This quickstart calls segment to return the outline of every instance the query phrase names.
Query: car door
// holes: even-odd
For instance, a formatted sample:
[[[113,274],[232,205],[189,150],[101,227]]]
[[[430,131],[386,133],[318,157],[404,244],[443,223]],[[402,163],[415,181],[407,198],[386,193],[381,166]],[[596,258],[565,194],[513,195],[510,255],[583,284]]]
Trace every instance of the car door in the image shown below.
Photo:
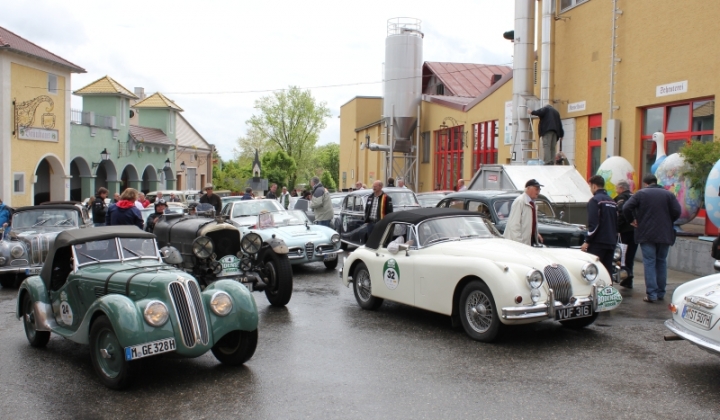
[[[373,295],[385,299],[409,305],[415,305],[415,290],[414,269],[415,259],[411,254],[401,250],[393,254],[387,248],[390,243],[402,237],[404,243],[414,238],[413,226],[405,223],[394,223],[388,226],[380,246],[374,256],[366,262],[371,279]]]
[[[70,273],[72,262],[70,246],[56,250],[54,261],[45,263],[53,264],[52,275],[59,275],[60,278],[51,280],[50,285],[49,297],[51,302],[53,312],[56,320],[61,327],[74,331],[78,328],[82,320],[87,307],[81,295],[80,284],[80,280],[78,276]]]

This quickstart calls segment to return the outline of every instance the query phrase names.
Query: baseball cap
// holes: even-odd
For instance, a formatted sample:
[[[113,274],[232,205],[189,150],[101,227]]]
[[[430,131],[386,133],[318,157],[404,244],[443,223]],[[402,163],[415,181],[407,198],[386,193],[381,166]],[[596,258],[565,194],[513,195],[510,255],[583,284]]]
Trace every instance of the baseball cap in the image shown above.
[[[526,182],[525,187],[545,187],[539,183],[536,179],[530,179],[530,180]]]
[[[167,204],[165,200],[163,199],[159,199],[161,200],[156,200],[154,204],[156,209],[158,205],[163,205],[167,207]]]

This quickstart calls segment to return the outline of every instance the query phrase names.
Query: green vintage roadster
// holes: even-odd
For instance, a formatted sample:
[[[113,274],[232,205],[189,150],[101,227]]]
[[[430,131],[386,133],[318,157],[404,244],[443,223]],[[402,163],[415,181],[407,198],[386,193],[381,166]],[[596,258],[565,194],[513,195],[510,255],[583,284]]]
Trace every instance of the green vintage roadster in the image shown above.
[[[17,317],[23,321],[27,338],[33,347],[45,347],[52,332],[77,343],[90,344],[92,364],[103,384],[111,388],[120,389],[130,384],[144,358],[164,353],[171,353],[184,357],[198,357],[210,350],[220,362],[231,365],[240,365],[253,356],[257,343],[258,314],[255,301],[247,287],[235,281],[217,280],[202,290],[193,276],[163,262],[157,247],[154,235],[130,226],[113,226],[63,231],[58,235],[49,251],[39,276],[31,276],[24,280],[19,289],[17,304]]]

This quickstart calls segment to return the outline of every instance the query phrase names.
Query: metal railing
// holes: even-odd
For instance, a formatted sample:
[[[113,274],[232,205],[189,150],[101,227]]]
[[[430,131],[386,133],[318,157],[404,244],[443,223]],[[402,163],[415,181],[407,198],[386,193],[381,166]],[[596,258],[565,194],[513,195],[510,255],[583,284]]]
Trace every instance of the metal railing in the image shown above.
[[[114,123],[115,117],[106,116],[91,112],[84,112],[81,110],[75,109],[71,109],[71,123],[82,125],[96,126],[102,128],[115,129],[117,128]]]

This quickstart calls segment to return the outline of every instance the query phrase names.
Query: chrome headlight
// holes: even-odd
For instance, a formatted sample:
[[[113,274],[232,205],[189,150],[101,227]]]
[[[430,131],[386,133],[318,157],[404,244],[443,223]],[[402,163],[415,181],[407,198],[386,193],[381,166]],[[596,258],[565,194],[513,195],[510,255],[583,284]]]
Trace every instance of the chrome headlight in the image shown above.
[[[531,299],[534,304],[538,303],[540,299],[541,295],[540,290],[538,289],[532,289],[531,292]]]
[[[6,261],[7,261],[5,257],[0,257],[0,266],[1,266],[5,265]]]
[[[528,272],[526,276],[526,279],[531,289],[535,289],[539,288],[542,284],[544,280],[543,274],[538,270],[533,269]]]
[[[25,251],[23,247],[19,245],[15,245],[11,250],[11,256],[16,259],[22,257]]]
[[[334,234],[331,238],[332,243],[335,244],[339,242],[340,240],[340,236],[338,234]]]
[[[214,247],[211,238],[204,236],[196,238],[193,242],[192,247],[193,253],[196,257],[205,259],[210,257],[212,255]]]
[[[251,255],[256,253],[260,251],[263,242],[262,238],[258,233],[250,232],[243,236],[241,240],[241,249],[246,253]]]
[[[144,318],[146,322],[150,325],[154,327],[160,327],[166,323],[168,319],[168,310],[165,304],[159,301],[151,301],[146,307],[144,311]]]
[[[589,283],[594,282],[598,277],[599,271],[597,266],[593,263],[586,263],[583,267],[581,271],[581,276]]]
[[[221,291],[217,291],[212,297],[210,303],[210,308],[216,315],[221,316],[225,316],[230,313],[233,307],[232,298],[226,293]]]

